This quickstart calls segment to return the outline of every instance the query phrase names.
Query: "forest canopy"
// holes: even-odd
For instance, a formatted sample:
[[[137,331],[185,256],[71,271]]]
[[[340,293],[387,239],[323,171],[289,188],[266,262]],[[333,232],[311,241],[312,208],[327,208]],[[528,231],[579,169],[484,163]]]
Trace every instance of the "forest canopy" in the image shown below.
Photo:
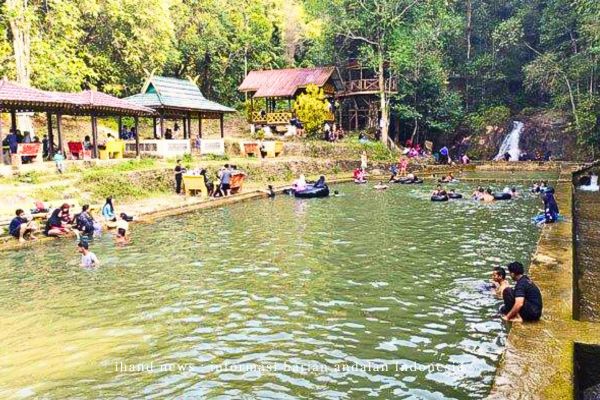
[[[239,106],[245,98],[235,90],[249,70],[295,66],[340,65],[354,58],[377,73],[384,67],[398,80],[398,92],[381,100],[381,110],[394,113],[415,130],[431,134],[451,132],[461,126],[471,126],[499,107],[514,113],[530,107],[561,110],[569,115],[572,128],[582,143],[598,144],[600,99],[598,94],[600,43],[600,2],[595,0],[197,0],[0,0],[0,75],[43,89],[72,91],[91,87],[123,97],[139,91],[144,79],[151,73],[195,79],[205,95],[217,101]]]

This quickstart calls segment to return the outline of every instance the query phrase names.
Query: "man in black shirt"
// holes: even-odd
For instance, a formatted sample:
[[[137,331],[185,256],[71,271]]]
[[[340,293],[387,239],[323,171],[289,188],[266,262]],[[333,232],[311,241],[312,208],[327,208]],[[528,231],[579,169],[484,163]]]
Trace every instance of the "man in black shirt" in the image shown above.
[[[507,288],[503,293],[504,306],[501,308],[502,318],[508,321],[537,321],[541,318],[543,305],[541,293],[539,289],[531,280],[528,276],[524,275],[524,268],[522,264],[518,262],[513,262],[508,265],[509,272],[512,278],[516,283],[514,289]]]
[[[176,186],[176,193],[179,194],[181,193],[182,181],[183,173],[187,170],[181,166],[181,160],[177,160],[177,162],[176,166],[174,170],[175,176],[174,174]]]

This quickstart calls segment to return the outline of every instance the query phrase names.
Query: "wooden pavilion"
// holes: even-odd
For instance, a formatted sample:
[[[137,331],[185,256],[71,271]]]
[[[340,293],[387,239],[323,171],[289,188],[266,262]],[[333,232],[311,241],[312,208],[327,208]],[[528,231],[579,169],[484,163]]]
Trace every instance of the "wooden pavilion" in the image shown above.
[[[154,137],[159,138],[157,128],[160,128],[160,137],[164,139],[165,129],[164,121],[167,119],[183,121],[183,135],[184,139],[190,138],[192,119],[196,118],[198,122],[198,132],[202,138],[202,119],[220,119],[220,132],[222,139],[224,135],[223,120],[225,113],[234,113],[236,110],[206,99],[196,84],[189,80],[155,76],[151,76],[145,83],[140,94],[131,96],[124,99],[132,103],[155,110],[154,121]]]
[[[20,112],[34,112],[47,113],[49,152],[52,157],[54,149],[54,129],[53,116],[55,116],[59,150],[64,151],[64,145],[62,135],[62,116],[66,115],[77,116],[91,116],[93,156],[98,158],[98,137],[97,118],[102,117],[120,117],[125,116],[134,117],[137,131],[139,117],[151,116],[155,114],[153,110],[97,91],[89,90],[78,93],[50,92],[23,86],[3,78],[0,82],[0,113],[7,112],[11,114],[11,131],[17,131],[16,114]],[[4,139],[2,123],[0,118],[0,144]],[[136,135],[136,144],[139,144],[139,135]]]
[[[336,69],[332,67],[318,67],[314,68],[294,68],[288,69],[251,71],[237,89],[250,97],[250,107],[249,120],[250,124],[274,125],[287,125],[294,115],[292,104],[299,94],[303,93],[308,85],[313,84],[322,89],[327,97],[334,98],[336,92],[342,88]],[[326,121],[335,121],[335,116],[331,112]]]

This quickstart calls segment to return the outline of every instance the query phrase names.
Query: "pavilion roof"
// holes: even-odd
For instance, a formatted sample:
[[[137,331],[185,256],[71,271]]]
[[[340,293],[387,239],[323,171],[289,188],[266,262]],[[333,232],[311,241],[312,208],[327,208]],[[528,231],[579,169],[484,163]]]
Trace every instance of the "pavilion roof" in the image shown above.
[[[18,110],[29,111],[35,111],[61,109],[75,109],[76,105],[71,101],[55,93],[45,91],[21,85],[17,83],[9,81],[5,78],[0,81],[0,109],[5,109],[9,108]]]
[[[3,79],[0,82],[0,109],[9,110],[42,112],[47,111],[75,115],[136,115],[140,116],[154,114],[154,110],[127,101],[107,94],[91,90],[74,93],[43,91]]]
[[[259,70],[250,72],[238,88],[240,92],[255,92],[253,97],[257,98],[266,97],[293,97],[299,89],[304,88],[311,84],[321,87],[331,78],[335,70],[335,67],[316,67],[314,68],[295,68],[272,70]]]
[[[156,76],[152,76],[145,84],[140,94],[134,95],[125,99],[130,102],[157,110],[165,110],[167,113],[172,112],[194,112],[231,113],[236,110],[206,99],[196,84],[189,80]]]
[[[87,90],[77,93],[54,92],[56,94],[77,105],[80,110],[92,112],[96,111],[101,111],[106,113],[123,114],[148,115],[154,114],[154,110],[150,108],[139,105],[133,102],[122,99],[100,92],[93,90]]]

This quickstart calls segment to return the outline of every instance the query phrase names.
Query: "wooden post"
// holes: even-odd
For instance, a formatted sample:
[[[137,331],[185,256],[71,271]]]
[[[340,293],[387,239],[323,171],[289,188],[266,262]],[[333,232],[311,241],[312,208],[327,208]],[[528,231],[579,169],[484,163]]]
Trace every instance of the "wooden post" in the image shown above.
[[[187,123],[186,118],[183,118],[182,123],[183,121],[183,139],[186,139],[187,137],[187,130],[188,126]]]
[[[121,134],[123,126],[122,116],[119,116],[118,119],[118,134],[117,139],[119,139],[121,138]]]
[[[164,128],[164,119],[162,113],[160,116],[160,129],[161,139],[164,139],[164,133],[165,135]]]
[[[47,119],[48,141],[48,157],[51,159],[54,155],[54,138],[52,122],[52,114],[49,112],[47,112]]]
[[[134,119],[135,123],[135,130],[136,154],[136,158],[140,158],[140,152],[139,133],[139,117],[137,116],[136,115]]]
[[[250,99],[250,110],[248,118],[249,116],[250,123],[254,123],[253,118],[254,105],[253,102],[253,96],[251,96]]]
[[[93,114],[91,118],[92,128],[92,133],[93,139],[92,137],[93,143],[93,157],[95,158],[99,158],[98,143],[97,121],[97,117]]]
[[[222,112],[220,115],[220,130],[221,138],[224,138],[224,115]]]
[[[15,110],[11,110],[10,112],[11,118],[11,131],[14,133],[16,133],[17,127],[16,114]]]
[[[192,139],[192,117],[190,113],[188,111],[187,120],[187,125],[188,139]]]
[[[2,114],[1,109],[2,111],[2,107],[0,104],[0,164],[4,164],[4,152],[3,143],[4,139],[3,130],[2,118]]]
[[[63,156],[65,155],[63,149],[62,130],[62,116],[59,112],[57,115],[57,124],[58,142],[58,146],[60,151],[62,152]]]
[[[157,118],[155,117],[153,117],[153,135],[154,139],[157,139]]]
[[[200,113],[198,113],[198,134],[201,139],[202,137],[202,114]]]

